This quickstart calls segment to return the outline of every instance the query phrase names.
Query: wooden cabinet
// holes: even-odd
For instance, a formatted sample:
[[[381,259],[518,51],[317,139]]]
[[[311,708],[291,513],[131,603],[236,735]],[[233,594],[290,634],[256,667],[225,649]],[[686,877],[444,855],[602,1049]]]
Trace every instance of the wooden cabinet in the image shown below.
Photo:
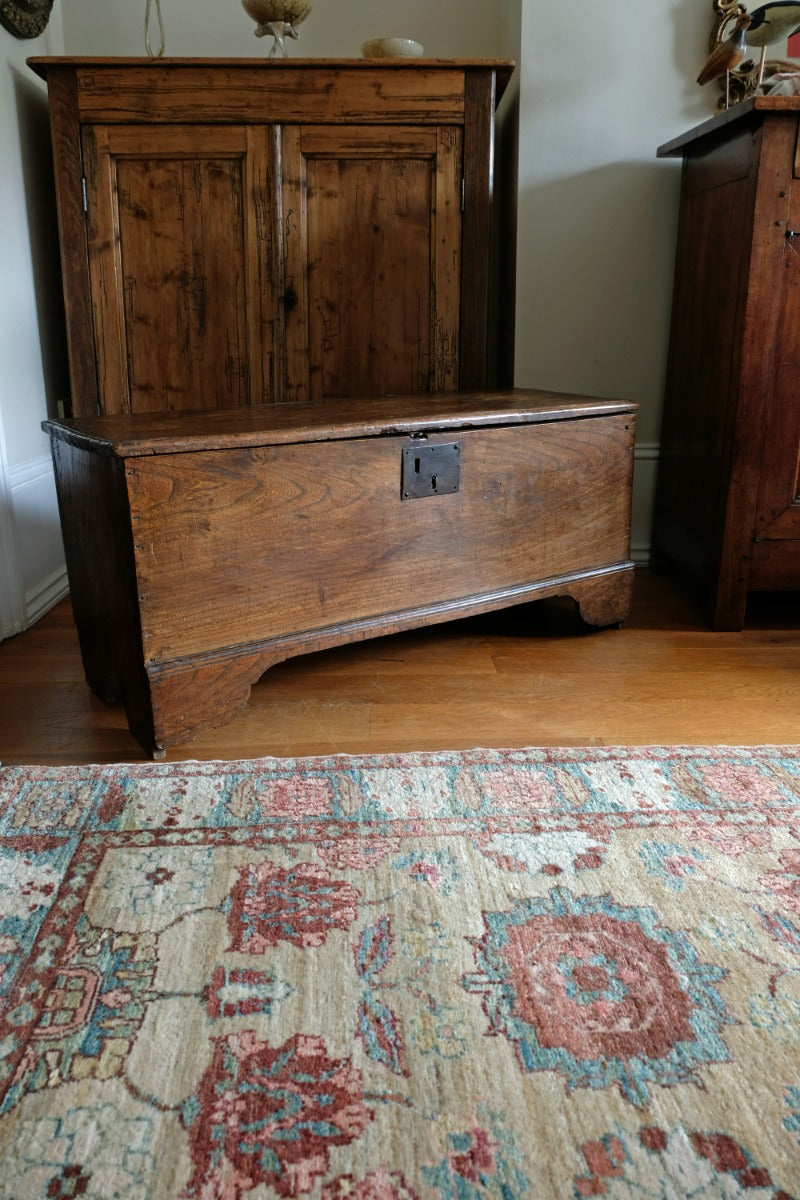
[[[700,588],[713,628],[732,631],[742,628],[750,591],[800,589],[800,112],[799,99],[759,97],[743,103],[661,148],[658,154],[683,156],[683,174],[672,330],[653,535],[654,566],[677,568]]]
[[[513,368],[507,335],[513,323],[513,286],[503,286],[499,264],[513,259],[513,220],[499,229],[494,206],[496,105],[512,71],[501,61],[226,60],[89,60],[50,58],[30,61],[49,84],[74,415],[182,410],[510,385]]]

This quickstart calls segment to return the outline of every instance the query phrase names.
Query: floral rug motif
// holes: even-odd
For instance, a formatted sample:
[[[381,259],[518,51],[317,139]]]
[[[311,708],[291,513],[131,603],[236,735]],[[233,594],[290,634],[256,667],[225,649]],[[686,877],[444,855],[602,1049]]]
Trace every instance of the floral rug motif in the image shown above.
[[[800,1200],[800,747],[528,750],[74,768],[0,767],[0,1200],[258,1200],[307,1196],[317,1200],[640,1200]]]

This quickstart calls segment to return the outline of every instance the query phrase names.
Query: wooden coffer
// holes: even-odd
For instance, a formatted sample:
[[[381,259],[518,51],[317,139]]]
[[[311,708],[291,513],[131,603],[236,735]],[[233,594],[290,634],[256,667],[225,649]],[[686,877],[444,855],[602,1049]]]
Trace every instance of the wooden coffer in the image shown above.
[[[251,686],[269,666],[291,655],[559,594],[572,596],[591,625],[622,622],[629,610],[633,568],[629,556],[634,404],[519,390],[505,393],[458,394],[345,401],[313,406],[278,405],[206,412],[100,417],[44,422],[52,447],[73,607],[88,685],[105,701],[124,700],[131,732],[155,758],[207,728],[228,722],[246,705]]]

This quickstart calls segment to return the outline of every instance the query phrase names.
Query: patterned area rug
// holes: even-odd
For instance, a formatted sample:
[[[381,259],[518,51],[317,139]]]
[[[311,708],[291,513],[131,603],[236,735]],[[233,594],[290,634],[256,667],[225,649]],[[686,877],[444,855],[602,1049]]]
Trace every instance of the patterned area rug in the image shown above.
[[[196,1200],[311,1196],[319,1200],[562,1200],[573,1197],[781,1200],[800,1197],[800,747],[549,750],[78,768],[0,769],[0,1195],[3,1199]]]

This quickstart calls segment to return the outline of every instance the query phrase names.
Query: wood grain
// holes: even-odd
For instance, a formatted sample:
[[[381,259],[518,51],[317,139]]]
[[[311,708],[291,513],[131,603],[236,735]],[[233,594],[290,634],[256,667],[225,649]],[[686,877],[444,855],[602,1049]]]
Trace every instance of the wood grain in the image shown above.
[[[460,129],[443,128],[302,126],[282,130],[283,198],[287,284],[297,298],[286,315],[287,399],[296,402],[326,398],[454,390],[459,382],[458,337],[459,326],[461,231],[459,198],[462,165]]]
[[[98,412],[99,392],[92,311],[86,224],[82,198],[82,177],[83,171],[77,85],[73,70],[54,66],[48,76],[48,85],[61,262],[70,377],[71,411],[75,415]]]
[[[463,71],[450,66],[419,65],[413,71],[392,65],[364,67],[355,59],[332,67],[319,60],[306,61],[304,71],[296,60],[293,66],[268,67],[265,62],[248,68],[230,60],[197,66],[180,62],[143,66],[140,59],[135,68],[78,69],[82,119],[101,121],[209,121],[223,123],[234,121],[326,122],[345,123],[362,120],[392,124],[400,122],[458,122],[464,118]]]
[[[99,457],[77,447],[51,441],[75,622],[88,686],[105,702],[123,701],[131,732],[146,745],[152,741],[153,713],[141,650],[141,624],[137,599],[133,547],[125,490],[125,479],[118,459]]]
[[[489,385],[489,351],[492,323],[489,311],[492,253],[495,153],[494,141],[495,79],[490,76],[469,71],[466,80],[465,96],[463,258],[462,268],[463,282],[460,332],[461,388],[480,388]]]
[[[207,408],[263,402],[267,397],[264,384],[275,349],[269,337],[271,292],[263,287],[259,265],[270,252],[270,227],[261,205],[255,204],[251,171],[259,170],[258,183],[270,173],[266,131],[238,128],[166,127],[153,136],[140,127],[100,126],[85,134],[90,257],[97,351],[105,411],[135,412]],[[260,342],[250,342],[250,328],[260,332]]]
[[[774,368],[775,374],[771,401],[766,412],[764,436],[765,453],[760,474],[755,535],[759,542],[794,541],[800,555],[800,406],[796,402],[798,358],[798,330],[800,326],[800,237],[785,237],[781,265],[776,274],[775,285],[780,291],[779,323],[775,339]],[[787,227],[791,232],[800,231],[800,180],[794,179],[791,185]],[[775,546],[774,551],[778,559],[788,548],[784,546]],[[761,586],[778,586],[777,577],[772,582],[766,577]],[[790,396],[792,402],[781,402]],[[795,586],[800,577],[795,574]]]
[[[399,493],[403,438],[370,438],[259,449],[148,456],[127,465],[146,660],[157,662],[420,607],[436,605],[625,562],[628,558],[632,424],[628,416],[461,433],[461,486],[458,493],[402,502]],[[447,442],[449,435],[435,435],[425,445]]]
[[[796,99],[785,104],[750,103],[667,146],[660,152],[685,154],[670,351],[653,532],[654,562],[659,568],[676,568],[692,580],[705,601],[712,627],[723,630],[741,629],[749,596],[754,590],[782,587],[800,588],[800,508],[798,478],[800,431],[796,400],[800,266],[793,239],[787,236],[800,214],[793,175],[797,151],[800,105]]]
[[[58,435],[64,441],[91,448],[92,452],[128,458],[199,451],[210,448],[226,449],[402,434],[412,435],[463,429],[484,429],[505,425],[522,425],[632,413],[637,407],[629,401],[522,388],[508,391],[483,390],[466,393],[349,398],[316,404],[268,406],[183,413],[173,412],[87,417],[57,422]],[[56,426],[44,423],[47,431]]]
[[[800,636],[794,597],[758,593],[752,598],[743,630],[732,633],[712,633],[700,612],[674,582],[643,569],[636,572],[630,617],[621,629],[587,630],[571,603],[556,599],[294,658],[272,668],[253,687],[247,707],[225,727],[202,731],[191,744],[166,751],[168,760],[414,751],[484,746],[665,744],[794,744],[800,695]],[[141,761],[148,756],[129,731],[122,704],[103,704],[86,686],[70,601],[65,599],[27,632],[0,643],[0,762],[75,763]]]
[[[46,58],[30,61],[49,81],[73,380],[73,414],[180,410],[486,387],[507,380],[513,358],[507,304],[490,304],[491,271],[503,245],[506,263],[513,229],[498,237],[493,218],[495,108],[512,65],[495,59],[369,63],[361,60],[167,60]],[[504,361],[496,361],[500,321],[504,322]]]
[[[625,619],[630,603],[630,515],[635,405],[565,398],[554,408],[545,395],[516,393],[499,406],[522,414],[514,422],[470,428],[470,398],[459,395],[448,428],[427,412],[427,428],[412,435],[386,434],[383,421],[368,423],[375,402],[350,401],[349,420],[361,423],[362,437],[345,436],[345,425],[316,420],[317,437],[297,437],[297,407],[281,406],[295,438],[288,442],[275,406],[262,410],[270,419],[254,444],[222,445],[207,428],[193,452],[186,449],[187,432],[177,415],[168,423],[163,415],[127,418],[127,429],[143,433],[133,452],[120,455],[110,442],[125,418],[45,423],[53,444],[59,502],[88,682],[105,699],[117,688],[126,701],[134,733],[156,754],[205,726],[221,724],[243,708],[250,687],[271,663],[291,655],[520,603],[541,594],[574,595],[586,619],[612,623]],[[456,446],[460,473],[447,491],[404,500],[406,457]],[[184,449],[176,454],[173,438],[153,438],[153,425],[182,434]],[[489,416],[485,397],[477,398],[473,415],[478,424]],[[225,417],[229,432],[237,414]]]
[[[176,59],[40,57],[27,60],[33,70],[47,80],[58,66],[70,71],[79,83],[82,119],[116,121],[166,118],[181,120],[279,120],[283,121],[377,119],[390,121],[408,119],[409,105],[416,106],[416,118],[437,123],[444,120],[458,123],[463,116],[463,72],[477,68],[497,74],[499,100],[514,68],[507,58],[459,59],[374,60],[293,58],[287,61],[239,58]]]

